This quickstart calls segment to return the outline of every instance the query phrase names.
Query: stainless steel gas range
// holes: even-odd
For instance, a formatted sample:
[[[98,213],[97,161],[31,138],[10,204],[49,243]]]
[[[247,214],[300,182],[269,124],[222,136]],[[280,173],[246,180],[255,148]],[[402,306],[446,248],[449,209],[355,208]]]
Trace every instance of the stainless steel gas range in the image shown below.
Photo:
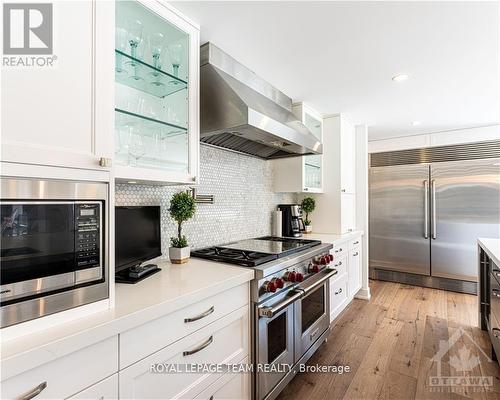
[[[262,237],[194,251],[191,256],[226,262],[255,269],[255,279],[251,282],[252,320],[253,339],[252,348],[252,356],[254,368],[252,391],[255,400],[273,400],[296,374],[301,364],[305,363],[326,339],[329,333],[329,305],[330,301],[329,280],[338,272],[330,267],[333,257],[329,251],[334,246],[319,241],[272,237]]]

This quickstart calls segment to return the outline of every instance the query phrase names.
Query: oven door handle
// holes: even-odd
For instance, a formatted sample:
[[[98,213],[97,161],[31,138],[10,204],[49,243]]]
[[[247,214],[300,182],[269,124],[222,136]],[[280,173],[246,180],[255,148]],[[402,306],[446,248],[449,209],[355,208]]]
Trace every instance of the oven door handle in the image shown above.
[[[291,304],[302,297],[303,293],[300,291],[298,292],[294,292],[292,296],[287,297],[282,301],[273,306],[269,307],[265,306],[258,307],[258,311],[259,317],[271,318]]]
[[[325,269],[326,274],[322,277],[313,283],[309,286],[303,288],[299,288],[299,290],[302,290],[304,296],[305,296],[320,286],[326,281],[339,272],[335,269]]]

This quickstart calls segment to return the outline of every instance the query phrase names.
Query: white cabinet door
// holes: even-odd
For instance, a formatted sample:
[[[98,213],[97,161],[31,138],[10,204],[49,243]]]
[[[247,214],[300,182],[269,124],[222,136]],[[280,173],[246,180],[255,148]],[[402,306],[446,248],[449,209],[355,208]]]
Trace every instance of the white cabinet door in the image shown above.
[[[209,325],[119,372],[120,397],[128,399],[191,399],[217,380],[221,375],[205,371],[198,373],[171,373],[161,370],[161,365],[212,364],[236,364],[248,357],[249,349],[249,310],[247,305],[223,317]]]
[[[88,388],[70,397],[69,400],[114,400],[118,399],[118,374],[115,374],[110,377],[105,379],[100,382],[95,384]]]
[[[356,210],[356,198],[354,194],[347,194],[341,193],[341,208],[340,212],[341,224],[341,232],[342,234],[354,231],[356,226],[355,216]]]
[[[341,193],[355,193],[355,129],[351,124],[344,120],[341,121],[341,151],[340,155],[341,159]]]
[[[112,2],[82,1],[54,1],[53,6],[53,24],[54,54],[57,58],[53,67],[10,67],[2,69],[1,113],[2,117],[2,161],[68,167],[100,169],[99,162],[100,157],[112,157],[111,141],[98,135],[112,136],[113,96],[112,86],[106,84],[113,76],[112,58],[101,57],[105,50],[112,51],[114,39],[111,32],[106,32],[106,26],[114,25],[114,7]],[[96,82],[104,82],[97,93]],[[108,76],[100,76],[101,71],[108,71]]]
[[[362,286],[361,277],[361,247],[350,249],[349,256],[348,272],[349,294],[350,297],[354,297]]]

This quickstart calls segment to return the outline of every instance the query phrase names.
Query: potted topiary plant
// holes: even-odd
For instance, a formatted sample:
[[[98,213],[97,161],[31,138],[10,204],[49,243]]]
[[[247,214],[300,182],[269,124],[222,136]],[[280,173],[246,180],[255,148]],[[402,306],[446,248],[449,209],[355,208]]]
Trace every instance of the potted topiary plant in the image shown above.
[[[169,249],[169,257],[172,263],[180,264],[187,262],[190,256],[190,248],[188,245],[187,239],[182,233],[182,223],[193,217],[196,209],[195,199],[189,194],[185,192],[180,192],[175,194],[174,194],[170,202],[169,214],[177,223],[177,236],[171,237],[171,246]]]
[[[309,219],[309,213],[313,212],[316,206],[315,199],[311,197],[307,197],[302,200],[301,207],[303,212],[305,212],[305,221],[304,219],[305,232],[308,233],[312,232],[312,225],[310,220]]]

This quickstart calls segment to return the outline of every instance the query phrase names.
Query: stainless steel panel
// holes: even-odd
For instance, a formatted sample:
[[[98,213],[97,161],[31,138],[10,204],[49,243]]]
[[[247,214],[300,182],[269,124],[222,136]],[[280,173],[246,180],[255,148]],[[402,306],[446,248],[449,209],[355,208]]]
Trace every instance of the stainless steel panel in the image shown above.
[[[410,285],[439,289],[463,293],[472,294],[474,295],[478,293],[478,284],[474,282],[443,278],[437,277],[420,275],[403,272],[392,271],[373,268],[370,271],[370,278],[373,279],[385,281],[402,283]]]
[[[255,318],[256,334],[255,341],[256,345],[255,354],[256,354],[255,365],[271,364],[277,366],[280,364],[287,364],[292,365],[294,362],[294,302],[271,318],[263,317],[259,317],[259,311],[256,307],[254,314]],[[280,355],[273,360],[268,360],[268,342],[269,338],[268,325],[273,321],[282,316],[286,315],[286,322],[285,331],[286,349]],[[286,375],[288,371],[272,372],[264,372],[257,369],[255,375],[255,396],[257,400],[262,400]],[[279,297],[268,302],[264,305],[270,307],[282,301],[284,296],[277,296]]]
[[[431,164],[431,175],[435,183],[435,201],[433,213],[436,217],[433,222],[436,226],[434,234],[436,238],[432,240],[431,253],[432,276],[477,281],[477,237],[500,237],[500,158],[482,160],[441,163]]]
[[[75,273],[75,278],[76,284],[79,284],[93,281],[100,280],[102,277],[102,268],[101,266],[97,266],[95,267],[79,270],[78,269]]]
[[[75,272],[69,272],[65,273],[41,278],[1,285],[0,289],[1,297],[1,301],[5,302],[19,298],[26,297],[54,290],[73,286],[75,283]]]
[[[207,43],[201,47],[202,63],[200,73],[201,121],[200,140],[205,143],[241,152],[266,159],[322,153],[322,144],[291,111],[291,99],[273,87],[211,43]]]
[[[1,191],[1,198],[5,200],[15,200],[17,199],[26,200],[107,200],[108,184],[104,183],[77,182],[61,180],[50,180],[24,179],[3,177],[0,179]]]
[[[369,172],[369,182],[370,210],[369,215],[370,229],[369,248],[370,260],[370,268],[378,268],[424,275],[430,275],[430,240],[425,238],[428,227],[425,226],[426,194],[426,182],[429,178],[429,165],[409,165],[407,166],[371,168]]]
[[[385,152],[373,153],[370,156],[370,163],[371,167],[389,166],[415,164],[443,162],[465,160],[492,158],[496,158],[500,157],[500,140],[491,141],[432,147]]]
[[[13,304],[1,307],[0,312],[1,327],[3,328],[8,326],[65,310],[82,305],[106,299],[109,297],[107,281],[101,283],[87,286],[23,302]]]

